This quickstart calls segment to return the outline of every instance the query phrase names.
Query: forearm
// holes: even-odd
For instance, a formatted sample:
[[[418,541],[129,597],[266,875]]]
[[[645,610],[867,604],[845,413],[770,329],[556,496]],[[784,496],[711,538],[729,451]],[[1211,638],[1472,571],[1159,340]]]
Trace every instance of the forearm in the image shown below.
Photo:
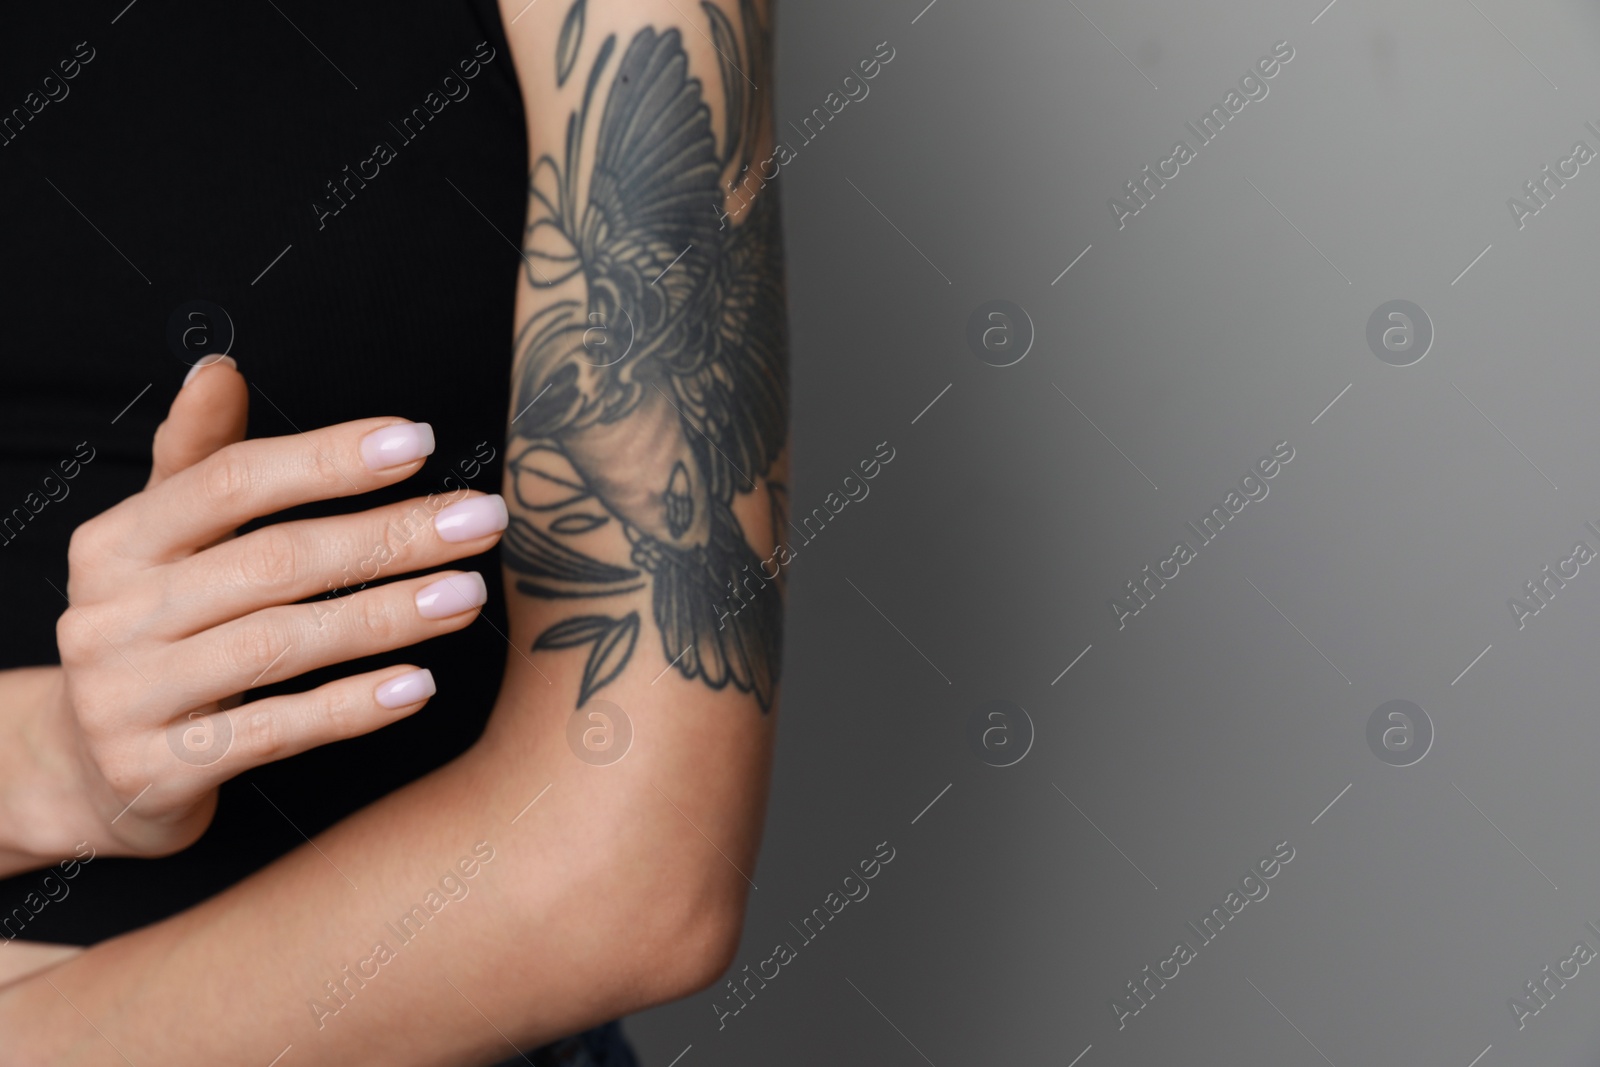
[[[596,768],[573,758],[565,739],[565,713],[532,706],[546,684],[525,666],[512,671],[503,705],[483,742],[460,759],[343,822],[257,875],[184,915],[95,947],[78,958],[0,992],[0,1064],[164,1063],[269,1062],[291,1043],[297,1064],[490,1062],[512,1054],[505,1038],[528,1047],[696,989],[719,972],[736,936],[746,882],[762,815],[766,765],[747,756],[766,748],[769,721],[721,704],[738,699],[708,692],[692,723],[668,709],[651,711],[647,680],[618,688],[636,710],[634,750],[620,763]],[[468,879],[456,865],[477,847],[494,855]],[[400,922],[417,904],[428,915],[418,934]],[[744,774],[705,776],[705,765],[746,767]],[[446,874],[467,890],[460,900],[439,887]],[[194,1019],[228,1020],[215,1027],[194,1027]],[[549,720],[528,730],[526,716]]]
[[[0,988],[53,967],[81,953],[83,949],[77,946],[9,940],[0,945]]]

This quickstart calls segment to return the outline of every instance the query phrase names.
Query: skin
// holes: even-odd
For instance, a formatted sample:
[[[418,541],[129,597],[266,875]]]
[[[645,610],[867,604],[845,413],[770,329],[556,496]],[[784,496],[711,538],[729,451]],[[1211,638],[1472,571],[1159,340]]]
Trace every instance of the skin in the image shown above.
[[[561,299],[543,306],[519,331],[513,470],[536,467],[523,481],[582,485],[588,496],[567,505],[582,522],[608,522],[623,533],[611,541],[652,592],[648,610],[671,670],[716,689],[731,685],[769,708],[781,669],[781,592],[761,577],[758,566],[780,524],[767,492],[782,479],[787,435],[787,346],[777,194],[750,169],[772,154],[764,96],[746,89],[771,68],[768,23],[754,2],[743,0],[729,8],[701,7],[707,28],[645,27],[626,33],[563,33],[572,55],[595,54],[563,151],[540,153],[530,182],[531,220],[524,246],[528,284]],[[605,539],[567,533],[558,518],[545,530],[530,522],[506,541],[511,564],[541,580],[518,585],[527,595],[594,601],[584,621],[594,636],[582,704],[630,664],[642,612],[616,612],[613,568],[585,548]],[[689,69],[683,36],[694,31],[712,42],[720,62],[714,79],[701,80]],[[705,94],[719,90],[724,121],[720,145]],[[586,0],[573,0],[566,26],[587,28]],[[613,88],[601,105],[592,94],[608,77]],[[549,640],[565,644],[573,635],[559,629]],[[732,189],[734,210],[718,211]],[[591,144],[590,181],[581,181]]]
[[[410,597],[439,578],[461,579],[461,571],[449,571],[350,594],[332,605],[295,605],[343,580],[327,564],[371,556],[376,544],[393,550],[383,574],[397,575],[480,553],[498,540],[498,534],[448,543],[426,522],[446,499],[415,500],[340,518],[281,524],[236,539],[235,527],[294,503],[345,496],[404,480],[422,467],[421,458],[373,472],[351,442],[404,421],[376,418],[301,437],[241,443],[246,385],[230,361],[203,367],[180,392],[154,443],[152,475],[146,489],[75,530],[69,554],[68,605],[56,627],[62,666],[0,673],[0,754],[0,875],[47,865],[90,840],[101,855],[157,856],[191,844],[210,822],[220,783],[253,766],[386,725],[423,707],[424,700],[389,710],[373,699],[378,685],[416,669],[409,666],[344,679],[316,691],[236,708],[239,691],[374,652],[402,647],[470,624],[477,609],[438,620],[422,618]],[[225,756],[203,765],[172,758],[171,735],[195,729],[232,733]]]
[[[425,706],[425,699],[392,709],[373,700],[376,685],[413,670],[406,666],[355,676],[296,697],[258,702],[238,711],[235,691],[251,680],[291,677],[318,664],[346,660],[354,647],[395,648],[471,624],[477,608],[440,620],[421,619],[405,602],[406,593],[455,571],[397,584],[380,597],[360,596],[312,610],[316,626],[281,605],[321,590],[326,581],[312,568],[275,582],[260,580],[342,544],[351,547],[398,540],[376,527],[419,510],[424,516],[446,503],[417,500],[373,513],[314,523],[294,523],[236,540],[227,529],[239,515],[266,515],[284,498],[263,494],[221,506],[211,493],[220,472],[243,455],[262,468],[296,463],[316,441],[242,443],[247,391],[231,360],[202,366],[180,392],[155,439],[147,489],[78,530],[67,591],[71,602],[60,623],[62,666],[0,671],[0,875],[35,869],[75,855],[159,856],[186,846],[205,830],[215,807],[217,785],[245,768],[385,725]],[[308,477],[292,480],[296,499],[308,500],[400,481],[421,469],[421,459],[376,472],[334,450],[341,471],[331,482]],[[236,736],[224,758],[200,767],[170,758],[168,735],[219,714],[228,716]],[[478,553],[499,535],[448,544],[426,529],[399,545],[385,572],[395,574]],[[81,948],[13,940],[0,941],[0,985],[75,956]],[[252,635],[296,633],[295,655],[270,642],[256,658],[239,658],[233,648],[263,644]],[[382,636],[347,624],[383,616],[396,623]],[[163,512],[202,517],[165,531],[156,524]],[[159,626],[145,626],[156,602],[167,607]],[[360,424],[354,432],[397,424],[402,420],[382,419]],[[163,682],[155,686],[136,664]]]
[[[501,690],[483,739],[463,756],[363,810],[251,877],[183,915],[108,941],[0,989],[0,1064],[72,1064],[270,1062],[292,1044],[295,1064],[486,1064],[604,1021],[699,990],[722,974],[736,947],[762,826],[775,724],[775,690],[764,695],[673,669],[654,621],[648,587],[615,595],[603,608],[611,619],[637,613],[642,633],[602,696],[627,711],[633,744],[622,760],[599,766],[576,758],[567,738],[592,650],[535,643],[555,625],[593,610],[568,601],[520,594],[521,573],[507,571],[509,645]],[[574,75],[557,94],[555,44],[568,8],[510,0],[503,14],[526,100],[531,152],[556,151],[602,38],[613,33],[625,43],[644,27],[679,30],[690,73],[702,83],[714,130],[724,131],[718,55],[679,4],[666,0],[591,5]],[[738,492],[729,505],[747,547],[764,557],[773,545],[765,486]],[[198,440],[227,438],[220,425],[243,411],[221,403],[183,432]],[[517,324],[529,322],[556,294],[535,289],[524,274],[518,281]],[[260,471],[248,484],[265,495],[298,493],[291,467]],[[327,450],[354,449],[366,424],[324,430]],[[421,903],[424,927],[403,945],[389,927]],[[758,478],[782,479],[784,460],[778,454]],[[392,960],[372,963],[378,941],[391,945]],[[505,497],[515,502],[517,471],[508,469]],[[541,514],[514,504],[512,516],[542,522]],[[613,466],[607,484],[626,479]]]

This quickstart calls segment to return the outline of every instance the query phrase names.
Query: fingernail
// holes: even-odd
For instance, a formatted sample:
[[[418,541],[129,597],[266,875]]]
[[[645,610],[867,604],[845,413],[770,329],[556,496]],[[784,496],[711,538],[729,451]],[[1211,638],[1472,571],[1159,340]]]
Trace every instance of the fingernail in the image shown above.
[[[447,542],[465,542],[503,531],[508,526],[508,514],[504,499],[499,495],[489,495],[463,501],[446,508],[435,516],[435,525],[441,539]]]
[[[417,593],[415,599],[419,614],[425,619],[444,619],[481,606],[487,601],[487,590],[485,581],[481,574],[475,571],[442,579],[428,585]]]
[[[224,363],[237,369],[237,362],[231,357],[226,355],[215,354],[204,357],[189,369],[182,384],[188,385],[197,375],[203,369],[219,363]]]
[[[431,425],[424,423],[408,423],[386,427],[368,434],[360,441],[360,453],[369,470],[382,470],[420,459],[432,454],[435,448],[435,440]]]
[[[431,672],[426,669],[419,669],[400,676],[381,685],[375,692],[375,699],[380,706],[390,709],[400,708],[423,701],[436,693],[436,686]]]

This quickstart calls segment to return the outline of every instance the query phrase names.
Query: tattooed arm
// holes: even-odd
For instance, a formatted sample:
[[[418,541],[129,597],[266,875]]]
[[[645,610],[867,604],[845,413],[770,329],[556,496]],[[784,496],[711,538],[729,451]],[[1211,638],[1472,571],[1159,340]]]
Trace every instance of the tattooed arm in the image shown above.
[[[510,479],[519,510],[506,545],[518,592],[536,601],[525,613],[544,628],[534,649],[590,648],[576,696],[581,707],[642,658],[679,679],[751,695],[764,713],[772,704],[778,679],[782,613],[773,552],[779,499],[770,482],[786,442],[787,377],[776,187],[761,191],[760,165],[774,156],[753,77],[765,77],[768,46],[754,3],[743,0],[736,22],[713,4],[702,5],[707,25],[694,28],[714,50],[718,75],[704,85],[692,72],[682,30],[649,27],[621,34],[588,25],[587,0],[575,0],[559,33],[554,78],[571,111],[531,105],[553,87],[527,78],[534,155],[519,311]],[[724,117],[714,131],[709,95]]]
[[[720,976],[736,946],[763,818],[779,680],[783,506],[787,389],[781,258],[770,124],[769,13],[763,1],[505,0],[504,18],[525,97],[530,139],[529,209],[519,272],[506,492],[512,522],[503,545],[511,626],[503,688],[483,739],[463,757],[360,812],[251,878],[178,917],[95,947],[50,971],[0,990],[0,1063],[270,1063],[292,1045],[284,1064],[483,1064],[703,987]]]

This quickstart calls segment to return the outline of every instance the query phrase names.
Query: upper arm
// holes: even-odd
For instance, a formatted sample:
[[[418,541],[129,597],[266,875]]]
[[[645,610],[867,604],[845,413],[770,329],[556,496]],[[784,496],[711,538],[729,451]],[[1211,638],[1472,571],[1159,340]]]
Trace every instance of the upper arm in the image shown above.
[[[648,686],[651,702],[716,703],[720,715],[761,718],[773,710],[780,672],[788,372],[777,186],[758,175],[775,171],[770,128],[770,15],[756,2],[592,4],[579,0],[524,6],[527,0],[504,0],[502,7],[526,105],[530,150],[529,202],[517,296],[506,484],[512,524],[503,548],[516,659],[525,655],[547,697],[568,711]]]
[[[515,759],[556,750],[596,804],[651,840],[682,847],[741,905],[760,832],[781,666],[788,388],[787,336],[771,108],[770,10],[754,0],[609,2],[502,0],[502,14],[527,109],[530,194],[517,287],[505,494],[512,522],[502,546],[510,625],[506,681],[484,745]]]

